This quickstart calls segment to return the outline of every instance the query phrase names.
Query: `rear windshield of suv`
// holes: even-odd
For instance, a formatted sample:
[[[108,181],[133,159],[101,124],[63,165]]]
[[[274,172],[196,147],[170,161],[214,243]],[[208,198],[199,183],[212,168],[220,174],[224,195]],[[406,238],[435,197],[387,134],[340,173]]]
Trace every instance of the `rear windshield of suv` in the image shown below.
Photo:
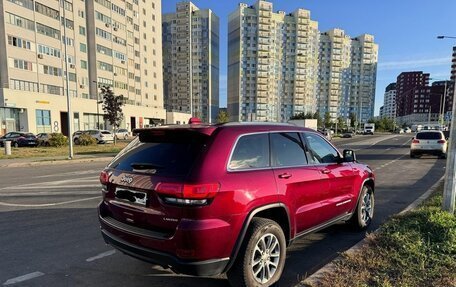
[[[124,171],[131,171],[155,174],[165,176],[182,176],[188,174],[196,159],[201,153],[205,146],[208,136],[193,132],[170,132],[157,131],[153,132],[148,132],[141,134],[116,156],[108,167]]]
[[[437,140],[442,139],[442,137],[441,133],[437,132],[421,132],[416,134],[416,139],[431,140]]]
[[[102,134],[110,134],[108,135],[112,134],[108,131],[101,131]]]

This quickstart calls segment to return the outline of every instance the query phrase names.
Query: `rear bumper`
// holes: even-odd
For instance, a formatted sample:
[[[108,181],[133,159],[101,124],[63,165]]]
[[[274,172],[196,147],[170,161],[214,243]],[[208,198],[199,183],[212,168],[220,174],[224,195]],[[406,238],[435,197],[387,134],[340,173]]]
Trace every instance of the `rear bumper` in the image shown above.
[[[427,150],[423,149],[411,149],[411,154],[420,155],[442,155],[447,153],[440,149]]]
[[[214,276],[222,273],[229,262],[229,258],[216,259],[210,260],[189,262],[183,261],[171,255],[154,250],[148,249],[128,242],[116,236],[104,229],[100,229],[106,243],[111,245],[122,252],[138,259],[165,267],[171,268],[174,272],[198,276]]]

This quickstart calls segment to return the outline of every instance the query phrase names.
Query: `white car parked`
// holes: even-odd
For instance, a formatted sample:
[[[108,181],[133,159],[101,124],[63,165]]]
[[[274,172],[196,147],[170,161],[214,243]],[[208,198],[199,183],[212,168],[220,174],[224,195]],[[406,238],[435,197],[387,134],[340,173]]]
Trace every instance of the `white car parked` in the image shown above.
[[[113,134],[115,135],[117,139],[122,139],[127,140],[130,135],[129,131],[126,129],[119,129]]]
[[[410,156],[412,158],[418,157],[424,154],[436,155],[442,158],[447,158],[447,147],[448,145],[445,136],[442,131],[430,130],[425,131],[421,131],[416,134],[411,143]]]
[[[110,131],[104,130],[89,130],[85,131],[78,131],[73,134],[73,140],[75,144],[79,144],[79,139],[80,135],[84,134],[88,134],[89,135],[97,140],[97,143],[113,143],[114,141],[114,136]]]

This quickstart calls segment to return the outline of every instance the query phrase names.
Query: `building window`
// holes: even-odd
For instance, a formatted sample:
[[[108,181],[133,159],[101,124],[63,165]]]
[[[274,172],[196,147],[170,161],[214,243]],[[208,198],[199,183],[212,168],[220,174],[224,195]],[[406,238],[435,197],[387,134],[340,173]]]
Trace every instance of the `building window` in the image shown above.
[[[61,77],[62,75],[62,69],[60,68],[55,67],[46,65],[40,65],[40,72],[44,74],[55,76],[57,76]]]
[[[20,6],[24,7],[28,9],[33,10],[33,0],[8,0],[8,1],[16,4]]]
[[[34,92],[38,92],[38,83],[34,82],[24,81],[22,80],[10,79],[10,85],[9,87],[10,89],[27,91]]]
[[[112,49],[109,48],[101,45],[97,44],[97,52],[101,54],[104,54],[108,56],[112,56]]]
[[[87,61],[83,60],[80,60],[80,65],[82,69],[87,69]]]
[[[61,24],[65,26],[69,29],[74,30],[74,23],[73,21],[63,17],[61,17]]]
[[[73,4],[70,2],[65,0],[61,0],[63,1],[60,1],[61,7],[62,7],[66,8],[64,9],[71,12],[73,11]]]
[[[79,31],[80,35],[84,35],[85,37],[86,33],[86,28],[82,26],[79,26]]]
[[[41,24],[37,22],[36,25],[36,27],[37,33],[45,35],[56,39],[60,39],[60,31],[45,25]]]
[[[44,54],[59,58],[60,58],[61,54],[60,50],[56,48],[51,47],[40,44],[38,44],[38,53],[40,54]]]
[[[30,30],[34,31],[35,29],[35,24],[34,22],[16,15],[6,12],[6,23],[7,23],[20,27]]]
[[[46,16],[50,17],[54,19],[59,19],[59,11],[51,8],[38,2],[35,2],[35,11]]]
[[[87,48],[86,44],[82,43],[80,43],[80,51],[86,53],[87,52]]]
[[[30,50],[34,50],[34,45],[32,42],[16,37],[9,35],[8,36],[8,44],[13,46]]]
[[[13,59],[9,58],[12,60],[13,64],[12,66],[15,68],[24,70],[33,71],[33,63],[31,62],[19,59]]]
[[[37,133],[52,132],[51,125],[51,119],[50,110],[36,110],[36,119]]]

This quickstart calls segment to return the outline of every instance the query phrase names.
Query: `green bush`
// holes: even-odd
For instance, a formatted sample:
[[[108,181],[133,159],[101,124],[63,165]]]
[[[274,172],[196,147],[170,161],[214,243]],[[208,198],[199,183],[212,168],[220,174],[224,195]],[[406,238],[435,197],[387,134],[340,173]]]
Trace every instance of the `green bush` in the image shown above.
[[[95,145],[97,144],[97,140],[91,136],[87,134],[81,134],[78,139],[78,144],[84,146]]]
[[[60,133],[52,133],[50,136],[49,141],[49,145],[53,147],[59,147],[64,146],[68,144],[67,139],[67,137]]]

